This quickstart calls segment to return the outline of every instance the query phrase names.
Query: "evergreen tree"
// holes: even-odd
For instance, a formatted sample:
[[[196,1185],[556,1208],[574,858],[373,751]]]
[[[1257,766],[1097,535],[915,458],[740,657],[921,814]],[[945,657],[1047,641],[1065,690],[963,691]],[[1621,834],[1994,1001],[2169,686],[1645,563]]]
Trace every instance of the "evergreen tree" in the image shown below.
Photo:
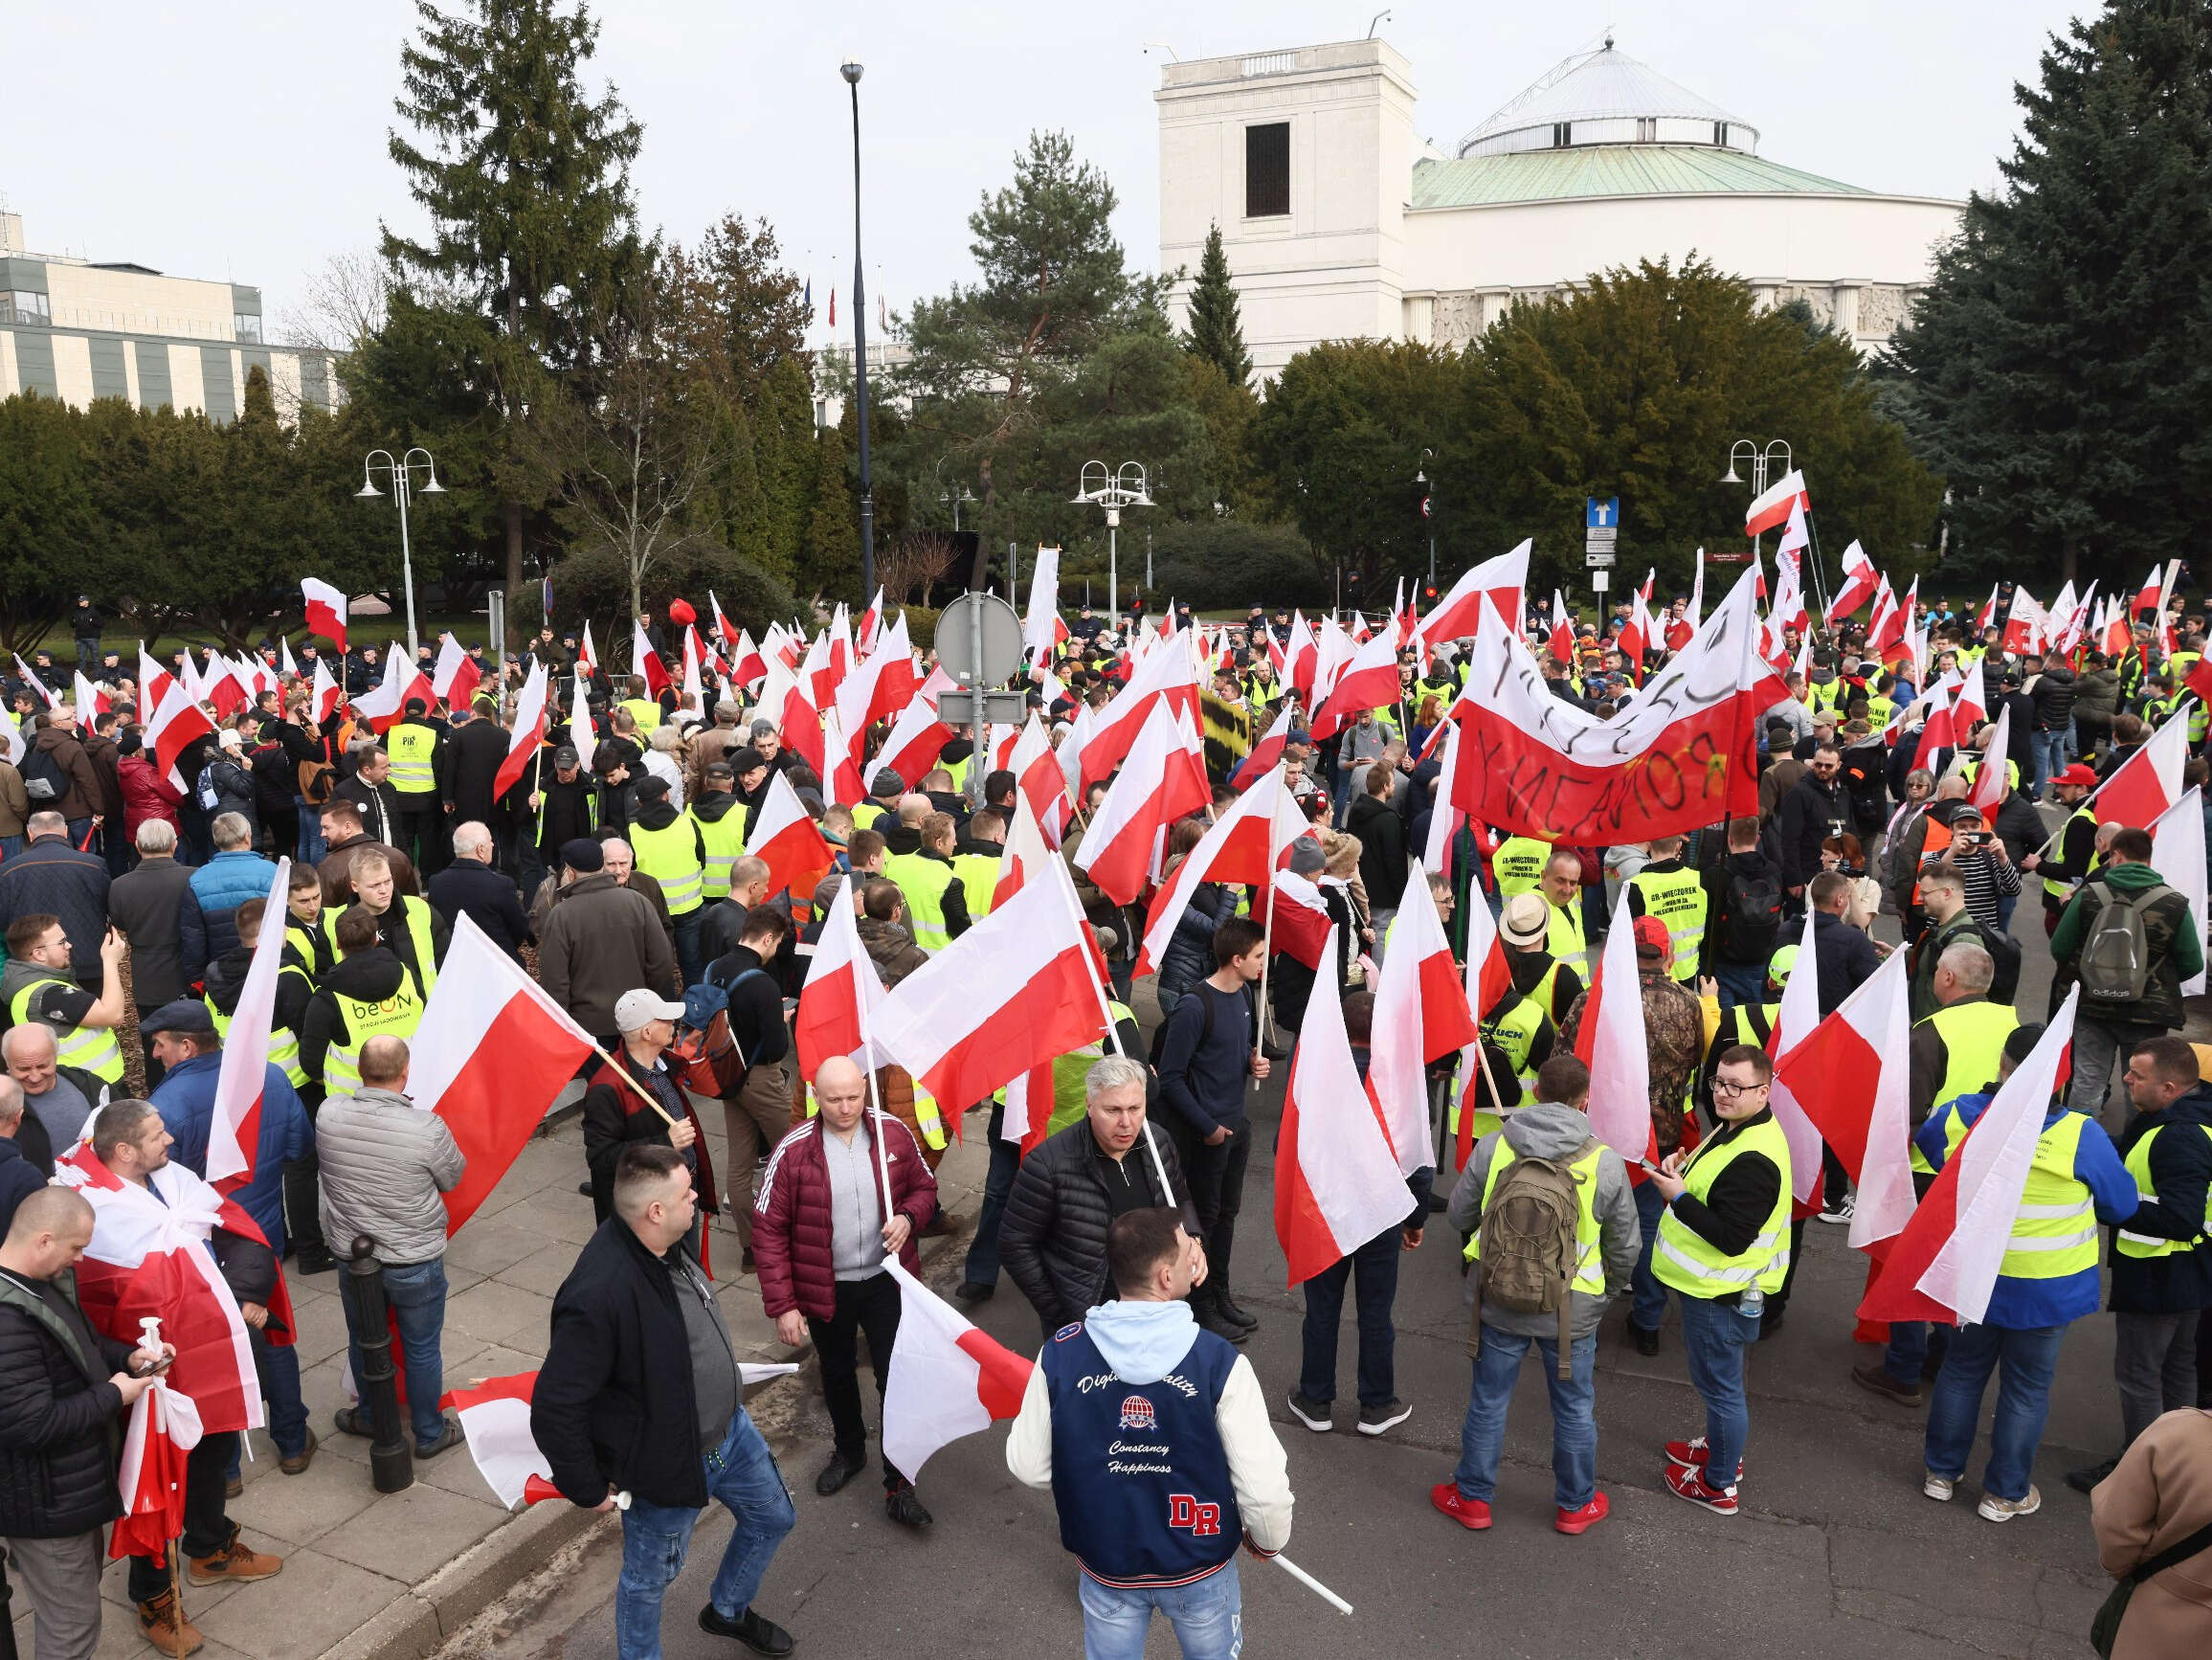
[[[1944,251],[1893,355],[1904,379],[1897,400],[1921,454],[1948,479],[1958,575],[1996,571],[2029,581],[2075,579],[2087,569],[2131,585],[2152,562],[2188,553],[2212,503],[2212,364],[2203,348],[2212,325],[2212,4],[2205,0],[2112,0],[2097,17],[2078,21],[2043,55],[2040,85],[2016,87],[2026,131],[2001,168],[2005,183],[1998,195],[1971,199],[1959,237]]]
[[[471,325],[458,355],[480,362],[486,410],[506,429],[524,418],[524,405],[553,395],[544,377],[590,365],[595,352],[587,319],[619,309],[623,290],[640,280],[649,257],[638,236],[629,173],[642,132],[611,91],[594,101],[581,85],[580,70],[594,51],[599,28],[583,6],[568,12],[552,0],[472,0],[450,13],[418,0],[419,36],[402,49],[403,91],[394,107],[420,142],[394,130],[388,146],[431,230],[419,239],[383,228],[381,250],[397,281],[430,304],[458,313]],[[507,585],[514,591],[521,583],[526,470],[511,443],[499,460]]]
[[[816,441],[816,474],[807,535],[795,585],[802,597],[815,594],[833,601],[841,598],[864,604],[867,596],[858,594],[861,577],[857,502],[847,473],[845,440],[838,428],[825,428]]]
[[[816,486],[817,464],[812,381],[805,362],[788,355],[766,373],[750,414],[756,472],[763,497],[763,566],[789,582],[799,561],[806,540]]]
[[[1241,338],[1240,311],[1218,222],[1211,227],[1202,253],[1198,275],[1188,298],[1189,351],[1214,364],[1233,386],[1249,385],[1253,367]]]

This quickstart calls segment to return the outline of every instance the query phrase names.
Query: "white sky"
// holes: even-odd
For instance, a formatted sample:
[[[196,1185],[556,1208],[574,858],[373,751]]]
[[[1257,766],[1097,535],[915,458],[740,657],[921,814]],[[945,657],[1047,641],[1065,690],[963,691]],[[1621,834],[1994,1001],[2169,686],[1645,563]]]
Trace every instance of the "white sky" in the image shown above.
[[[1063,126],[1121,193],[1120,236],[1139,265],[1157,263],[1156,87],[1163,40],[1185,59],[1364,36],[1374,2],[1128,0],[1112,9],[1009,0],[851,0],[835,8],[748,0],[606,0],[592,85],[612,80],[645,132],[635,179],[645,222],[687,241],[726,210],[771,218],[795,269],[812,274],[818,311],[833,281],[849,330],[852,213],[849,109],[838,64],[860,57],[868,284],[896,309],[970,273],[966,216],[1034,127]],[[258,283],[272,317],[295,303],[304,278],[331,254],[373,244],[380,216],[407,223],[413,207],[386,152],[401,44],[415,16],[409,0],[347,0],[342,5],[225,0],[212,6],[116,0],[20,9],[8,23],[10,144],[0,158],[0,199],[24,217],[32,250],[142,262],[176,275]],[[1761,128],[1761,155],[1869,189],[1955,196],[1996,184],[1995,160],[2019,128],[2012,83],[2035,79],[2041,44],[2089,0],[1560,0],[1522,7],[1401,2],[1378,31],[1412,61],[1420,133],[1446,147],[1551,66],[1613,26],[1619,48]]]

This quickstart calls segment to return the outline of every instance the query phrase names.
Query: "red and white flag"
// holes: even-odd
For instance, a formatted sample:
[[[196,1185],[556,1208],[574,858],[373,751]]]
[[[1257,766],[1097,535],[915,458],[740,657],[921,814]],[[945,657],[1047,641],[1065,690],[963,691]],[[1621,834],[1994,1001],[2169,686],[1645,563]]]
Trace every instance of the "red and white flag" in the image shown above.
[[[1482,600],[1486,594],[1500,616],[1518,621],[1522,615],[1532,540],[1525,540],[1509,551],[1468,569],[1420,622],[1420,633],[1427,642],[1473,637],[1479,629]],[[1380,701],[1395,701],[1395,687],[1391,698]]]
[[[517,701],[515,721],[509,735],[509,749],[495,775],[493,796],[498,800],[516,785],[538,753],[549,722],[547,671],[543,662],[534,662]]]
[[[347,598],[344,591],[319,579],[306,578],[302,581],[307,630],[330,642],[342,656],[347,649]]]
[[[1996,723],[1989,730],[1989,740],[1981,752],[1981,761],[1973,782],[1969,797],[1970,805],[1984,816],[1984,823],[1993,823],[1995,815],[2009,794],[2009,724],[2010,710],[2009,707],[2000,709]]]
[[[440,635],[440,645],[432,679],[434,696],[449,709],[459,709],[467,705],[476,687],[484,677],[469,655],[450,633]]]
[[[898,1285],[901,1300],[898,1334],[883,1389],[882,1439],[883,1457],[911,1482],[916,1481],[928,1459],[946,1444],[1017,1416],[1034,1369],[1033,1361],[1011,1351],[974,1326],[891,1257],[883,1264]]]
[[[696,628],[686,623],[684,632],[680,700],[680,707],[688,708],[703,720],[706,719],[705,697],[703,677],[704,659],[701,643]]]
[[[1982,659],[1977,658],[1964,673],[1953,704],[1955,744],[1962,745],[1969,739],[1976,725],[1988,719],[1988,695]]]
[[[711,588],[708,593],[713,631],[735,652],[749,644],[749,636],[731,623],[722,610]]]
[[[745,855],[763,859],[769,865],[771,895],[788,889],[798,902],[810,902],[816,886],[835,866],[836,857],[783,772],[773,771],[748,834]]]
[[[1080,754],[1082,792],[1109,776],[1134,747],[1155,707],[1162,704],[1188,716],[1195,731],[1199,726],[1198,688],[1190,649],[1183,639],[1157,645],[1139,662],[1125,685],[1097,713]]]
[[[912,667],[912,656],[903,614],[885,633],[880,646],[844,678],[837,689],[834,706],[848,733],[863,733],[873,722],[907,707],[919,680]]]
[[[74,700],[80,721],[88,727],[96,714],[109,712],[110,699],[80,671],[75,671],[74,676]]]
[[[1356,720],[1361,711],[1397,704],[1399,697],[1399,681],[1396,642],[1392,634],[1385,630],[1359,647],[1332,683],[1327,696],[1314,711],[1309,729],[1317,740],[1326,739]]]
[[[750,686],[764,678],[767,672],[767,660],[760,647],[754,643],[749,632],[741,631],[737,639],[731,646],[726,677],[732,686],[740,688]]]
[[[1306,829],[1306,819],[1283,782],[1280,767],[1238,798],[1207,831],[1151,900],[1133,973],[1140,976],[1157,972],[1168,943],[1197,887],[1206,882],[1263,888],[1273,880],[1293,841]]]
[[[1810,506],[1802,472],[1793,469],[1751,503],[1747,510],[1745,532],[1747,538],[1755,538],[1768,530],[1786,524],[1794,507],[1800,512]]]
[[[285,1076],[268,1058],[275,999],[286,937],[282,928],[262,928],[223,1043],[205,1158],[205,1178],[220,1193],[228,1194],[254,1179],[257,1162],[260,1118],[267,1083]],[[276,918],[285,913],[291,860],[279,857],[266,901],[265,917]]]
[[[1299,611],[1294,609],[1285,654],[1284,679],[1297,694],[1303,707],[1311,707],[1311,694],[1319,660],[1318,646],[1313,632]]]
[[[1461,729],[1448,713],[1429,741],[1432,749],[1441,741],[1442,748],[1429,828],[1421,855],[1421,865],[1431,873],[1452,879],[1458,833],[1467,822],[1466,814],[1456,805],[1456,772],[1462,761],[1463,750]]]
[[[1788,1144],[1794,1199],[1801,1212],[1821,1190],[1822,1164],[1821,1137],[1817,1127],[1787,1083],[1776,1079],[1770,1094],[1770,1106]],[[1818,970],[1804,973],[1792,972],[1766,1045],[1771,1058],[1778,1059],[1809,1037],[1820,1024]],[[1816,913],[1808,907],[1799,943],[1798,962],[1810,969],[1815,966]]]
[[[1310,1000],[1295,1050],[1285,1096],[1275,1155],[1275,1224],[1292,1287],[1308,1280],[1406,1218],[1411,1204],[1397,1149],[1369,1085],[1361,1080],[1351,1048],[1338,998],[1323,995]],[[1332,929],[1324,955],[1334,954]]]
[[[858,934],[852,881],[848,875],[826,914],[824,926],[809,964],[794,1021],[794,1039],[801,1079],[811,1082],[826,1060],[843,1055],[871,1069],[863,1035],[874,1021],[874,1011],[885,995],[880,976]],[[877,1055],[874,1065],[881,1065],[885,1056]]]
[[[1048,663],[1058,643],[1069,636],[1058,611],[1058,567],[1061,550],[1056,547],[1039,546],[1036,552],[1028,601],[1023,622],[1023,642],[1026,659],[1033,666]]]
[[[145,733],[145,747],[153,754],[157,771],[181,792],[188,786],[178,768],[178,760],[194,739],[213,735],[215,728],[180,681],[172,679],[167,692],[147,722]]]
[[[1047,844],[1056,849],[1061,844],[1072,812],[1065,777],[1039,716],[1032,711],[1013,749],[1007,768],[1016,774],[1017,793],[1027,803]]]
[[[1285,698],[1276,718],[1251,751],[1233,772],[1230,781],[1232,789],[1242,791],[1273,771],[1281,760],[1290,734],[1297,725],[1295,707]]]
[[[1277,870],[1267,891],[1255,900],[1254,912],[1267,931],[1271,951],[1287,954],[1309,969],[1320,971],[1333,924],[1323,896],[1313,882],[1285,868]]]
[[[138,682],[139,703],[142,712],[149,712],[157,708],[170,686],[175,684],[175,676],[163,669],[150,658],[142,639],[139,649]]]
[[[1388,937],[1374,1000],[1369,1081],[1405,1176],[1434,1162],[1430,1141],[1426,1066],[1479,1040],[1479,1029],[1425,873],[1412,871]],[[1475,907],[1487,910],[1477,893]]]
[[[1560,591],[1555,588],[1551,617],[1551,628],[1547,638],[1547,645],[1554,659],[1564,664],[1572,663],[1575,638],[1575,620]]]
[[[933,704],[918,697],[901,711],[883,746],[869,765],[870,781],[875,771],[887,769],[897,774],[909,791],[915,789],[954,736],[953,729],[939,719]]]
[[[1833,598],[1826,614],[1827,625],[1833,628],[1839,619],[1852,615],[1859,607],[1874,597],[1880,584],[1880,576],[1860,542],[1855,539],[1845,548],[1842,561],[1843,583]]]
[[[1186,718],[1165,699],[1154,700],[1142,730],[1083,836],[1075,861],[1098,889],[1118,905],[1133,904],[1156,871],[1168,827],[1184,815],[1200,810],[1211,801],[1211,786],[1205,773],[1202,749]]]
[[[407,701],[419,698],[427,707],[436,701],[436,690],[406,651],[395,643],[387,652],[384,676],[376,687],[353,700],[355,711],[380,735],[402,718]]]
[[[1862,1321],[1932,1320],[1961,1324],[1981,1322],[2009,1244],[2027,1178],[2072,1034],[2080,987],[2075,986],[2029,1055],[2001,1086],[1892,1244],[1858,1312]],[[2094,1221],[2086,1211],[2080,1220],[2085,1237],[2094,1239]]]
[[[33,687],[49,708],[56,707],[59,701],[58,695],[49,688],[21,658],[19,654],[11,654],[20,679]],[[187,662],[190,659],[188,652]]]
[[[319,723],[327,721],[341,700],[341,688],[331,675],[325,662],[319,658],[315,666],[311,694],[313,718]]]
[[[195,1402],[165,1380],[157,1380],[132,1405],[118,1472],[118,1488],[124,1514],[114,1522],[107,1552],[110,1560],[134,1556],[158,1557],[185,1532],[187,1455],[202,1440],[203,1428]]]
[[[1649,1102],[1649,1060],[1628,892],[1624,886],[1608,932],[1598,967],[1590,983],[1577,1030],[1575,1051],[1590,1069],[1589,1119],[1591,1135],[1614,1149],[1631,1167],[1654,1152],[1654,1133]],[[1471,1116],[1463,1111],[1463,1125]]]
[[[863,612],[857,630],[857,648],[862,655],[877,650],[883,611],[883,590],[880,583]]]
[[[1849,1244],[1866,1249],[1903,1230],[1916,1203],[1910,1162],[1910,981],[1908,953],[1899,950],[1802,1040],[1793,1043],[1775,1065],[1776,1094],[1787,1090],[1851,1176],[1857,1195]]]
[[[587,678],[580,668],[573,673],[571,705],[568,726],[570,745],[575,749],[582,766],[587,773],[591,770],[596,746],[595,729],[589,708]]]
[[[1913,768],[1933,771],[1937,751],[1955,747],[1960,733],[1955,711],[1955,700],[1961,686],[1955,668],[1948,671],[1916,701],[1927,706],[1915,751]]]
[[[673,689],[674,682],[659,655],[652,649],[642,622],[634,620],[632,674],[643,677],[647,683],[646,697],[657,700],[663,691]]]
[[[586,673],[594,675],[598,672],[599,664],[592,638],[590,622],[586,620],[582,626],[578,658]]]
[[[1484,1073],[1479,1021],[1511,990],[1511,969],[1496,928],[1479,890],[1471,891],[1463,992],[1467,1005],[1478,1023],[1476,1035],[1462,1048],[1457,1075],[1461,1098],[1454,1168],[1463,1170],[1475,1144],[1474,1124],[1479,1087]]]
[[[2145,826],[2153,839],[2153,865],[2162,879],[2188,898],[2201,942],[2212,937],[2212,898],[2208,898],[2206,841],[2201,788],[2191,787],[2168,810]],[[2201,967],[2197,975],[2182,982],[2180,989],[2184,996],[2203,995],[2207,987],[2207,973]]]
[[[441,1117],[467,1161],[461,1182],[443,1196],[451,1235],[463,1224],[494,1189],[542,1121],[565,1084],[598,1047],[592,1037],[464,912],[456,915],[448,954],[410,1046],[409,1097],[414,1106]]]
[[[2182,794],[2182,776],[2188,754],[2188,722],[2191,711],[2185,707],[2167,718],[2134,754],[2122,763],[2089,798],[2095,805],[2099,821],[2116,821],[2124,826],[2146,827],[2170,809]]]

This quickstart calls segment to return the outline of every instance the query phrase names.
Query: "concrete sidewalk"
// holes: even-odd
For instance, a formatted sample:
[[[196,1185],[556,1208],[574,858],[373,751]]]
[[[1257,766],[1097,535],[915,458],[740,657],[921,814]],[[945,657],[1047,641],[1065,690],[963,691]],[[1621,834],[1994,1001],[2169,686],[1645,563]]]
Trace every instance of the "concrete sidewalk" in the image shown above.
[[[253,1432],[243,1495],[228,1507],[250,1546],[286,1559],[281,1574],[257,1585],[185,1587],[186,1615],[205,1633],[204,1660],[298,1660],[328,1654],[407,1660],[428,1653],[597,1518],[562,1502],[503,1512],[462,1446],[416,1466],[413,1488],[378,1495],[369,1479],[369,1441],[338,1432],[331,1416],[342,1405],[346,1335],[335,1274],[291,1277],[304,1395],[321,1449],[307,1472],[286,1478],[264,1430]],[[530,1142],[482,1208],[452,1241],[446,1259],[449,1288],[444,1344],[445,1386],[537,1368],[545,1353],[552,1297],[594,1226],[591,1199],[575,1190],[584,1174],[580,1120],[564,1110]],[[804,1357],[781,1344],[763,1312],[756,1276],[737,1277],[738,1243],[725,1217],[709,1240],[721,1305],[742,1358],[777,1362]],[[981,1113],[968,1119],[969,1143],[950,1147],[938,1174],[945,1208],[972,1225],[987,1164]],[[117,1561],[101,1577],[107,1605],[98,1655],[120,1659],[150,1653],[125,1597],[125,1567]],[[13,1610],[20,1651],[34,1652],[27,1595],[17,1584]],[[700,1111],[719,1175],[722,1169],[721,1111]],[[926,1257],[967,1240],[967,1224],[956,1240],[926,1240]]]

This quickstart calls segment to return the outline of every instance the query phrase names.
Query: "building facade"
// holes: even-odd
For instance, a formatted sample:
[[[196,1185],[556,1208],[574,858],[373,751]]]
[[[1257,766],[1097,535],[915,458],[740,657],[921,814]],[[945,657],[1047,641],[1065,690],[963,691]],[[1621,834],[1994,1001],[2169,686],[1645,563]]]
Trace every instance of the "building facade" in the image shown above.
[[[1162,270],[1186,273],[1173,297],[1179,310],[1210,228],[1219,224],[1257,376],[1274,375],[1297,352],[1331,338],[1403,338],[1457,348],[1516,303],[1572,290],[1604,268],[1696,256],[1747,280],[1761,306],[1804,300],[1818,318],[1869,351],[1886,345],[1932,271],[1934,249],[1956,231],[1964,204],[1935,197],[1882,194],[1760,158],[1756,127],[1618,51],[1609,37],[1601,49],[1566,59],[1445,153],[1416,137],[1411,65],[1384,40],[1374,39],[1165,65],[1158,92]]]
[[[123,397],[136,407],[203,412],[220,423],[237,418],[249,371],[258,366],[268,377],[279,412],[288,417],[303,404],[330,410],[339,397],[331,353],[320,348],[271,344],[266,340],[259,289],[233,283],[175,278],[135,263],[101,263],[28,252],[19,216],[0,213],[0,397],[30,391],[81,407],[99,397]]]

